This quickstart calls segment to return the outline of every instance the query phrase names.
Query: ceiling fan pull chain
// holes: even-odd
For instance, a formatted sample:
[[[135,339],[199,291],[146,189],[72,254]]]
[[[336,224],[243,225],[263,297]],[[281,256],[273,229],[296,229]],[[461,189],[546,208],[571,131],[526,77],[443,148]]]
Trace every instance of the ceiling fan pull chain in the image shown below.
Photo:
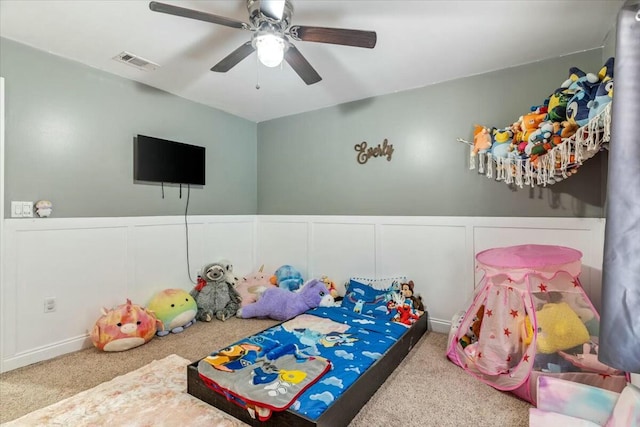
[[[258,58],[256,54],[256,87],[255,85],[256,90],[260,90],[259,77],[260,63]]]

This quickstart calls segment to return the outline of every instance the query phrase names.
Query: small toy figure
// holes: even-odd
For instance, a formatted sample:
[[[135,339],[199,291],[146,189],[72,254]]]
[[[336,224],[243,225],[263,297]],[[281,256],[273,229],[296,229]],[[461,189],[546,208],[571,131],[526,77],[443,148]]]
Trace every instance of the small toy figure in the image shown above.
[[[46,200],[39,200],[35,205],[35,210],[37,215],[42,218],[50,216],[52,211],[52,204],[50,201]]]
[[[409,282],[401,284],[401,292],[405,299],[410,300],[413,308],[417,311],[423,312],[425,309],[422,300],[421,296],[417,295],[414,295],[414,283],[411,279]]]
[[[418,320],[420,316],[416,312],[413,308],[410,300],[406,298],[402,293],[395,293],[392,297],[393,303],[387,305],[388,310],[390,308],[395,311],[395,314],[391,320],[391,321],[399,323],[410,326]]]
[[[339,296],[339,295],[334,281],[332,280],[327,276],[322,274],[321,279],[325,284],[326,285],[329,292],[334,299],[336,301]]]

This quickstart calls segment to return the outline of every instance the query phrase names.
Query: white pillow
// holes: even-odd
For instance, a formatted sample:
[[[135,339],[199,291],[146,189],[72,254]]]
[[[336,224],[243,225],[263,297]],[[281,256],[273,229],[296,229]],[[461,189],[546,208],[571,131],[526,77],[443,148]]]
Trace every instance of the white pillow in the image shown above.
[[[400,284],[408,282],[406,276],[397,276],[393,277],[374,279],[370,278],[358,277],[351,277],[350,279],[369,286],[373,287],[374,289],[386,291],[389,290],[400,290]]]

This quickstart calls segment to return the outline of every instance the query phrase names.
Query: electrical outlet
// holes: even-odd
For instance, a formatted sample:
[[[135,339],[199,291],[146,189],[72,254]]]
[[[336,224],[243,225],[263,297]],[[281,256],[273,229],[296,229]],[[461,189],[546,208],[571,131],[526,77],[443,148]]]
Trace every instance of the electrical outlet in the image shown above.
[[[46,297],[44,300],[44,312],[47,313],[55,312],[56,310],[56,298],[54,297]]]

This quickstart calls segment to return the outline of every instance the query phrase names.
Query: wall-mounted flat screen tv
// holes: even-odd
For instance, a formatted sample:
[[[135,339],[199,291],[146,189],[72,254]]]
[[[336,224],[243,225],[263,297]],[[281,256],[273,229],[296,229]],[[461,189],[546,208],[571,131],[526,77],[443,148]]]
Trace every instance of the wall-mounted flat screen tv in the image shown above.
[[[134,139],[134,177],[136,181],[205,185],[205,147],[197,146],[138,134]]]

